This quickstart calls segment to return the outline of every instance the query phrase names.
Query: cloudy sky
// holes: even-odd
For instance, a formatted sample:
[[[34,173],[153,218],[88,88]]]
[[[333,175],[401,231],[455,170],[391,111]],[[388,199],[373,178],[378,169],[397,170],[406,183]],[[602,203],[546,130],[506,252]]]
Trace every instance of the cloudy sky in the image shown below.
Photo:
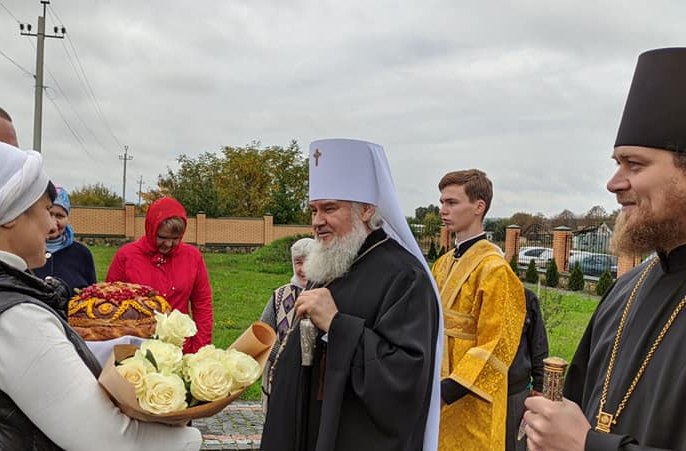
[[[137,178],[142,177],[144,191],[154,186],[158,174],[177,167],[174,159],[181,154],[192,156],[227,145],[240,146],[257,139],[265,145],[284,145],[295,138],[305,150],[311,140],[328,137],[349,137],[374,141],[385,147],[405,214],[412,215],[416,207],[438,202],[437,180],[448,170],[477,167],[486,171],[495,183],[495,196],[490,217],[508,217],[517,211],[554,215],[566,208],[581,215],[597,204],[611,212],[617,205],[604,186],[615,166],[609,157],[638,54],[649,48],[686,45],[683,23],[686,7],[683,0],[622,1],[597,0],[592,2],[531,0],[474,2],[454,0],[238,0],[209,2],[202,0],[52,0],[47,13],[47,28],[65,25],[69,39],[46,39],[43,151],[51,178],[69,188],[100,182],[121,193],[123,145],[134,158],[127,165],[127,200],[136,202]],[[35,39],[19,35],[19,22],[35,24],[42,8],[38,0],[0,0],[0,105],[12,114],[22,148],[33,147]]]

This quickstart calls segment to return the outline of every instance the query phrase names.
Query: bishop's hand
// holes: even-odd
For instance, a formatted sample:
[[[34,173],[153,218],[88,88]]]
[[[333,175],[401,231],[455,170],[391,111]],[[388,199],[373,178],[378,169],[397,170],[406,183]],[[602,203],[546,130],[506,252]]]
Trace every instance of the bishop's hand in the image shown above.
[[[591,426],[578,405],[570,400],[552,401],[542,396],[533,396],[526,399],[525,404],[527,410],[524,416],[526,423],[527,448],[533,451],[543,450],[548,451],[584,451],[585,447],[586,436]]]
[[[338,310],[334,300],[328,288],[318,288],[304,291],[299,295],[295,304],[296,314],[299,316],[308,316],[317,327],[324,332],[328,332],[332,320]]]

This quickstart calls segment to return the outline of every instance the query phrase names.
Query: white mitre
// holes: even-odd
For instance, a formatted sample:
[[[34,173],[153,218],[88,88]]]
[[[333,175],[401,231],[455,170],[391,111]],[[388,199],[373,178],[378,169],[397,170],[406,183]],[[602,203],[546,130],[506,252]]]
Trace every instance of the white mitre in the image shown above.
[[[384,150],[380,145],[366,141],[347,139],[325,139],[311,142],[309,152],[309,201],[330,199],[360,202],[375,205],[384,220],[383,230],[397,241],[421,262],[426,271],[435,291],[439,314],[439,325],[437,339],[431,401],[424,439],[424,451],[435,451],[438,447],[438,429],[440,417],[440,371],[443,342],[443,322],[440,303],[440,296],[430,270],[402,212]]]

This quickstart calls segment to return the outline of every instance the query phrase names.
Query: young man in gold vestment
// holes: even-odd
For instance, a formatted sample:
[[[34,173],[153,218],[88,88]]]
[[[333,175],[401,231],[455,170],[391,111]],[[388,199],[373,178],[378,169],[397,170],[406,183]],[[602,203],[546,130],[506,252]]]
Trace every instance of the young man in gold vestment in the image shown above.
[[[507,377],[508,369],[518,349],[526,310],[524,290],[521,282],[511,269],[499,248],[486,239],[482,221],[490,206],[492,197],[492,184],[483,171],[474,169],[447,173],[439,183],[442,222],[449,231],[456,233],[456,246],[454,252],[448,252],[437,260],[432,270],[440,292],[444,316],[445,334],[441,373],[441,395],[442,403],[439,440],[440,450],[505,450],[505,440],[508,385]]]

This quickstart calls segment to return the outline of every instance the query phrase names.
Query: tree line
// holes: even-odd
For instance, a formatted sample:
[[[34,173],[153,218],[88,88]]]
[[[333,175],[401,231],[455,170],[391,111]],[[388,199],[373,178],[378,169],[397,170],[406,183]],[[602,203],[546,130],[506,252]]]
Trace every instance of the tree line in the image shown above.
[[[140,193],[141,203],[138,211],[143,213],[151,203],[162,196],[169,195],[180,201],[191,216],[203,212],[210,217],[258,217],[268,214],[272,215],[276,224],[306,224],[310,222],[308,203],[308,160],[296,140],[292,140],[287,146],[262,146],[258,140],[241,147],[223,146],[219,152],[206,152],[194,158],[182,153],[177,159],[178,167],[158,176],[155,188]],[[566,209],[550,218],[538,213],[517,212],[508,218],[487,218],[484,223],[486,231],[493,232],[495,242],[504,241],[506,226],[513,224],[520,225],[523,237],[535,233],[539,230],[565,226],[575,230],[586,227],[592,227],[604,222],[612,228],[619,210],[608,213],[600,206],[594,206],[584,214],[578,215]],[[75,188],[70,194],[72,204],[83,206],[118,207],[122,205],[122,197],[101,183]],[[414,217],[408,217],[407,221],[417,236],[435,236],[440,232],[441,222],[438,205],[416,207]]]
[[[158,176],[156,188],[141,193],[141,212],[146,211],[148,206],[157,199],[166,195],[176,198],[186,208],[187,214],[192,216],[202,212],[211,217],[258,217],[268,214],[272,215],[276,224],[301,224],[310,222],[307,203],[308,193],[308,161],[296,141],[292,140],[287,146],[262,146],[258,140],[242,147],[224,146],[219,153],[206,152],[196,157],[181,155],[177,158],[178,169],[167,168],[167,172]],[[70,195],[72,204],[86,206],[119,207],[123,199],[102,184],[94,184],[75,189]]]

